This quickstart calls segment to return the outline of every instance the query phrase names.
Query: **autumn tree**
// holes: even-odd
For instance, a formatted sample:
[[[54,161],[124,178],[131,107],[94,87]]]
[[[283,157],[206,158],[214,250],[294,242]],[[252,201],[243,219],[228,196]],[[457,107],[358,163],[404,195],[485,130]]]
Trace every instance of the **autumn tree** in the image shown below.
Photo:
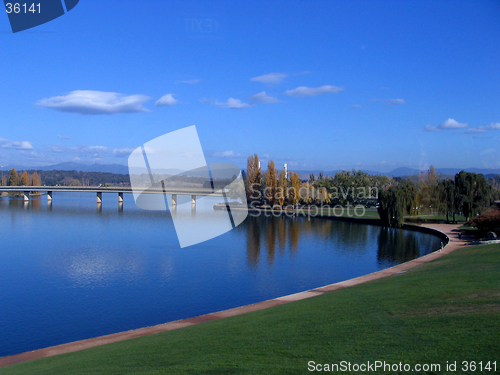
[[[261,189],[261,170],[259,164],[259,159],[257,153],[253,156],[249,156],[247,160],[247,164],[246,181],[245,188],[248,202],[250,202],[259,198]]]
[[[291,175],[291,188],[287,189],[289,201],[294,205],[298,203],[300,199],[299,193],[300,185],[300,179],[297,173],[293,172]]]
[[[14,169],[16,168],[12,168],[10,172],[9,182],[9,186],[18,186],[18,175],[16,170]]]
[[[33,175],[32,174],[31,182],[31,186],[41,186],[41,181],[40,177],[36,171],[35,171]]]
[[[265,197],[268,202],[271,206],[274,206],[277,200],[276,198],[277,182],[277,172],[274,161],[270,160],[268,163],[268,167],[266,172],[265,181]]]
[[[276,196],[279,205],[282,206],[284,205],[286,196],[288,182],[286,177],[286,173],[284,169],[279,173],[278,180],[278,184]]]
[[[29,184],[29,180],[27,172],[28,171],[24,171],[21,176],[20,183],[21,186],[28,186]]]

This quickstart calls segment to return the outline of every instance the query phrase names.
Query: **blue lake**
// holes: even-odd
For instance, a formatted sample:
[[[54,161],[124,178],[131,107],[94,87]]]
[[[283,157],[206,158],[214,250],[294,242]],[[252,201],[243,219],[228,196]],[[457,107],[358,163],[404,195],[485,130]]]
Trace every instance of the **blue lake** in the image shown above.
[[[140,211],[135,205],[131,195],[125,195],[123,210],[119,210],[116,194],[105,194],[101,208],[97,209],[94,194],[54,193],[53,203],[49,206],[45,197],[33,199],[28,203],[15,199],[0,198],[0,356],[8,355],[88,338],[177,320],[257,302],[333,283],[377,271],[431,252],[439,248],[441,240],[436,236],[419,232],[391,229],[327,219],[300,217],[249,217],[237,228],[209,241],[181,250],[169,212]],[[198,213],[211,209],[211,204],[221,202],[215,198],[208,206],[196,208]]]

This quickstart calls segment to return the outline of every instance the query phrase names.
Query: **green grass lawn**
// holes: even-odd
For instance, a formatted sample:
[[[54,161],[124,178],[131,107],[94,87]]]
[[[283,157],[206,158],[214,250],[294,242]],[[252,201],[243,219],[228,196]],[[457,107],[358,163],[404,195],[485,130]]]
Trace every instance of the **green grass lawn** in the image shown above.
[[[445,363],[457,361],[458,370],[452,374],[467,373],[460,370],[462,361],[496,361],[497,374],[500,370],[500,245],[465,247],[439,259],[396,275],[309,299],[256,312],[77,352],[28,362],[0,369],[0,374],[302,374],[308,373],[308,362],[313,360],[317,364],[332,364],[344,361],[360,364],[369,361],[385,361],[392,364],[441,364],[441,371],[411,372],[417,374],[445,373]],[[380,370],[374,373],[405,373]],[[482,370],[470,373],[495,373]]]

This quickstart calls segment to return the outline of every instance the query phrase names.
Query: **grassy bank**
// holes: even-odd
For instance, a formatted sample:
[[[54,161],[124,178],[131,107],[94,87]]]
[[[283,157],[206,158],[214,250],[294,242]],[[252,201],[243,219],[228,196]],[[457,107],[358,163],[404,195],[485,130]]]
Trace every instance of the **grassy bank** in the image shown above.
[[[446,361],[457,361],[459,369],[462,361],[497,361],[497,371],[500,371],[500,281],[500,245],[466,247],[431,262],[397,275],[301,301],[256,312],[118,343],[2,368],[0,374],[260,374],[308,374],[308,361],[320,364],[348,361],[359,364],[368,361],[385,361],[389,363],[428,364],[441,364],[441,371],[417,372],[412,373],[445,373]]]

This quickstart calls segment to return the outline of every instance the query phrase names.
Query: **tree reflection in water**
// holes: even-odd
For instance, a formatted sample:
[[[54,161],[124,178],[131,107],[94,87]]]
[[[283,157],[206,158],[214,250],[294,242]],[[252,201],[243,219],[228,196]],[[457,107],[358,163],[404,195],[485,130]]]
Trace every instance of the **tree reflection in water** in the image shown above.
[[[275,262],[277,246],[279,250],[279,256],[284,256],[288,247],[291,257],[295,256],[299,250],[299,240],[311,236],[322,239],[323,245],[327,251],[334,251],[338,253],[348,253],[353,255],[357,252],[364,253],[371,242],[378,245],[377,258],[380,264],[395,264],[411,260],[435,250],[436,239],[432,236],[419,236],[418,232],[400,229],[388,228],[345,221],[334,220],[325,218],[289,217],[284,215],[277,217],[263,215],[259,217],[249,216],[243,225],[237,229],[246,231],[247,255],[248,267],[257,269],[260,259],[262,246],[264,247],[268,266]]]

